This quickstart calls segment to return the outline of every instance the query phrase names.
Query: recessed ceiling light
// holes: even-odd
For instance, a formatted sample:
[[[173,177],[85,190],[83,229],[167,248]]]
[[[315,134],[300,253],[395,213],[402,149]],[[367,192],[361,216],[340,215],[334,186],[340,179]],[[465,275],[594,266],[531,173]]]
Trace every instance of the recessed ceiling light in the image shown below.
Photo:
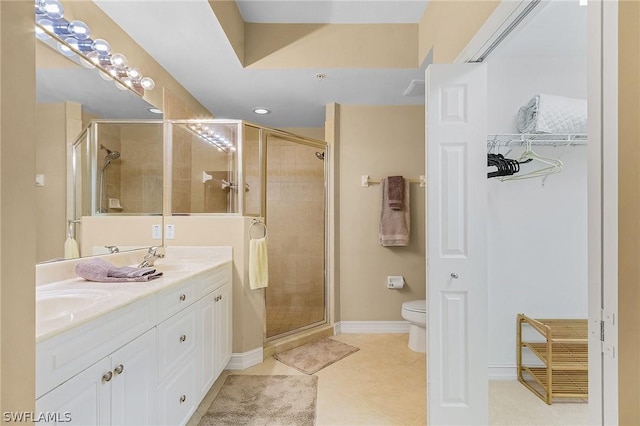
[[[162,114],[162,111],[160,109],[156,108],[149,108],[148,111],[155,114]]]
[[[263,115],[268,114],[271,112],[268,108],[260,107],[258,107],[253,109],[253,112],[257,114]]]

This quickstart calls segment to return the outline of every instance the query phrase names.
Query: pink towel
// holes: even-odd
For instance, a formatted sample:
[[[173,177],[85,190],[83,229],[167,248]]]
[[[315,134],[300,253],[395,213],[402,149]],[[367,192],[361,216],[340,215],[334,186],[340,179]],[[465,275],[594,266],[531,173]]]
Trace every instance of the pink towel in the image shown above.
[[[162,276],[163,272],[158,272],[153,268],[117,267],[101,259],[97,258],[84,262],[78,263],[75,267],[75,271],[77,275],[86,280],[98,282],[145,282]]]
[[[388,190],[388,199],[389,207],[393,210],[402,210],[403,208],[404,191],[405,181],[402,176],[390,176],[386,179],[388,180],[387,192]]]
[[[381,182],[382,201],[379,226],[379,241],[382,246],[406,246],[409,244],[410,228],[410,202],[409,193],[410,185],[405,184],[404,189],[402,210],[392,210],[389,205],[387,186],[388,188],[388,178],[384,178]]]

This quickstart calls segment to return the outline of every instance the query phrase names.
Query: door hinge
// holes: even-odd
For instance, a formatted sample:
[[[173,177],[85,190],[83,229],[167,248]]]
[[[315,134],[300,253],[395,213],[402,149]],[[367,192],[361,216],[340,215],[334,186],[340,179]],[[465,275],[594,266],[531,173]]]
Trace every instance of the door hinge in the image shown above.
[[[601,353],[607,355],[612,358],[616,357],[615,351],[615,346],[610,344],[606,343],[606,339],[605,330],[607,324],[611,326],[615,325],[615,314],[601,309],[600,328]]]

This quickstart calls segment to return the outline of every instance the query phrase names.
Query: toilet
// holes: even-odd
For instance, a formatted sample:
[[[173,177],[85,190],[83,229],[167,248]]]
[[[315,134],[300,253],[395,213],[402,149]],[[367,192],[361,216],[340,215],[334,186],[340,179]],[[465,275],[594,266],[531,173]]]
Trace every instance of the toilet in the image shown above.
[[[426,299],[403,302],[401,314],[403,318],[411,323],[409,334],[409,347],[412,351],[426,353]]]

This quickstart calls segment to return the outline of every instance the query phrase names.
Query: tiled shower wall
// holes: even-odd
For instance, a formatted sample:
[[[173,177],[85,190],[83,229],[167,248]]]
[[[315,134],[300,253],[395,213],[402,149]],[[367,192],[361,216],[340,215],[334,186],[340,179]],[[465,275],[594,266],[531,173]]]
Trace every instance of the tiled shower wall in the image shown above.
[[[325,212],[324,163],[314,155],[318,149],[276,138],[270,135],[267,144],[267,224],[269,231],[268,247],[269,263],[269,286],[266,292],[267,326],[267,338],[324,320],[325,289],[324,280],[325,242]]]

